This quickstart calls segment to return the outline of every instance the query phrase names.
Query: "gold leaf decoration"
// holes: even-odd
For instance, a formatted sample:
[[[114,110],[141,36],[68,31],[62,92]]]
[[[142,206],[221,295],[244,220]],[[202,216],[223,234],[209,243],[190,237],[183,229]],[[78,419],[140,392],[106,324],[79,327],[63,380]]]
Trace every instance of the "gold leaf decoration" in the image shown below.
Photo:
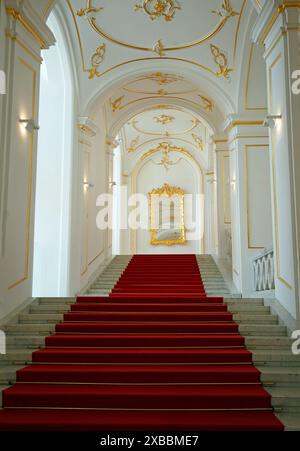
[[[176,0],[140,0],[140,4],[136,4],[134,8],[135,11],[141,11],[145,13],[149,16],[151,20],[155,20],[159,18],[163,17],[166,22],[171,22],[174,18],[177,10],[182,8]]]
[[[125,97],[125,95],[122,96],[114,100],[111,99],[110,102],[112,110],[113,114],[114,113],[121,110],[123,108],[122,103]]]
[[[230,2],[230,0],[224,0],[222,4],[220,9],[212,11],[213,14],[216,14],[222,18],[228,18],[241,15],[239,14],[241,13],[236,12],[233,8]]]
[[[204,110],[208,111],[209,112],[213,112],[215,106],[214,102],[210,99],[202,95],[199,95],[203,102],[203,106]]]
[[[170,123],[174,122],[175,118],[175,117],[163,114],[157,117],[154,117],[154,121],[159,124],[166,125],[170,124]]]
[[[94,54],[92,55],[91,60],[91,65],[92,65],[91,69],[86,70],[89,74],[89,79],[93,79],[95,77],[99,77],[102,75],[101,74],[98,70],[99,67],[103,61],[105,56],[106,50],[106,45],[104,44],[97,48]]]
[[[214,61],[219,67],[219,71],[214,74],[219,78],[223,77],[227,79],[230,79],[230,73],[234,70],[229,68],[228,67],[228,61],[224,51],[220,50],[217,46],[211,44],[210,47],[211,52],[213,56]]]

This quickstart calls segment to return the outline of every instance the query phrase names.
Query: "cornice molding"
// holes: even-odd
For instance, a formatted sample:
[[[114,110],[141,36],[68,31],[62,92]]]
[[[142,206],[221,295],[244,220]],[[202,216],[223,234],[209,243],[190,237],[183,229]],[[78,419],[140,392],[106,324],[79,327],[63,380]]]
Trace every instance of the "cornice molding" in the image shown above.
[[[90,118],[86,117],[79,117],[78,120],[78,127],[81,132],[85,135],[91,138],[92,137],[96,136],[96,135],[98,132],[98,128],[97,126]]]
[[[265,117],[265,112],[264,114],[263,112],[255,115],[234,115],[236,114],[229,115],[227,119],[224,124],[224,132],[228,133],[231,132],[235,129],[237,129],[243,127],[255,127],[259,126],[260,127],[263,125]]]
[[[253,28],[252,35],[252,40],[257,44],[264,45],[267,39],[278,19],[285,11],[291,8],[300,8],[300,1],[292,1],[272,0],[268,0],[264,5],[260,14]],[[289,19],[286,17],[285,21]]]
[[[35,11],[31,6],[29,2],[24,0],[6,0],[5,3],[6,12],[7,16],[11,18],[13,23],[9,23],[11,21],[8,21],[8,32],[9,31],[15,32],[13,22],[19,23],[31,36],[38,44],[41,49],[47,49],[51,46],[55,44],[56,40],[51,30],[38,15]]]

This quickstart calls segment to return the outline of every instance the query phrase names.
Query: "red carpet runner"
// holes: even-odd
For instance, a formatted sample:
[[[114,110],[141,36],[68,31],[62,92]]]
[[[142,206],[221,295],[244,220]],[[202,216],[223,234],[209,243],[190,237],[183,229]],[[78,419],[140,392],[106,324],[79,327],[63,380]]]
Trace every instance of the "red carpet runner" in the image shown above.
[[[253,366],[251,353],[244,347],[244,340],[221,298],[207,298],[194,256],[167,256],[134,256],[109,298],[97,297],[79,297],[69,313],[64,314],[64,321],[56,326],[56,334],[46,338],[46,348],[33,353],[33,364],[17,372],[17,384],[3,392],[4,409],[0,413],[0,430],[9,430],[156,431],[248,430],[281,431],[283,426],[272,413],[270,395],[261,387],[259,371]]]

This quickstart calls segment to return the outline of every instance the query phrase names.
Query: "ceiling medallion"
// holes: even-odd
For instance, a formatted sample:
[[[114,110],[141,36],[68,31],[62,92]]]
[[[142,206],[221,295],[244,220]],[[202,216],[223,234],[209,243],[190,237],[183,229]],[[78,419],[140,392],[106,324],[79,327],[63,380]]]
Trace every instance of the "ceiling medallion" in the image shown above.
[[[135,119],[131,120],[128,124],[132,126],[134,130],[140,134],[148,135],[153,136],[166,136],[166,137],[183,135],[191,132],[196,129],[200,122],[197,118],[195,118],[191,120],[192,125],[188,129],[179,131],[178,132],[170,131],[166,131],[162,133],[158,132],[152,132],[145,130],[141,129],[138,124],[139,124],[139,121]],[[165,124],[163,125],[167,125],[169,124]]]
[[[114,113],[121,110],[123,108],[122,103],[125,97],[126,96],[122,96],[114,100],[110,99],[111,109],[112,107],[112,112]]]
[[[159,18],[163,17],[166,22],[171,22],[174,18],[177,10],[181,10],[181,7],[177,1],[173,0],[140,0],[140,4],[136,4],[134,8],[135,11],[143,11],[149,16],[151,20],[155,20]]]
[[[203,106],[204,110],[209,112],[213,112],[215,106],[214,102],[210,99],[207,98],[202,95],[199,95],[199,96],[203,102]]]
[[[106,49],[106,45],[104,44],[100,46],[99,46],[94,53],[91,58],[91,62],[92,68],[87,70],[90,74],[88,78],[91,79],[95,77],[99,77],[102,75],[101,74],[98,70],[99,67],[103,61],[105,56]]]
[[[148,76],[144,77],[144,80],[149,80],[153,81],[162,86],[178,82],[178,81],[182,81],[185,79],[184,78],[179,76],[168,74],[166,74],[159,72],[151,74]]]
[[[154,52],[160,56],[164,56],[168,52],[187,49],[202,44],[210,39],[221,31],[229,20],[234,16],[241,13],[236,13],[231,7],[229,2],[223,2],[222,7],[219,11],[213,13],[219,18],[219,22],[215,26],[215,27],[204,36],[200,37],[192,42],[180,44],[176,46],[165,46],[160,38],[154,45],[148,47],[139,45],[134,43],[127,42],[124,40],[114,37],[103,29],[101,25],[97,21],[97,15],[102,8],[97,8],[93,6],[93,0],[86,0],[86,7],[81,9],[76,13],[81,17],[85,17],[90,26],[95,32],[111,42],[127,48],[145,52]],[[171,16],[176,3],[174,0],[168,2],[167,0],[152,0],[146,3],[150,6],[154,7],[154,4],[160,5],[160,11],[163,7],[165,11],[170,11]],[[157,13],[157,17],[166,16],[161,12]],[[169,5],[171,2],[173,6],[173,9],[169,9]],[[140,6],[144,9],[142,3]]]
[[[224,51],[220,50],[217,46],[211,44],[210,46],[211,52],[213,56],[214,61],[219,67],[219,71],[214,74],[219,78],[223,77],[227,79],[230,79],[230,73],[234,70],[229,68],[228,67],[228,61]]]
[[[159,124],[166,125],[173,123],[175,119],[175,117],[163,114],[161,115],[153,118],[155,122]]]
[[[231,17],[238,16],[241,14],[234,10],[230,3],[230,0],[224,0],[220,9],[215,11],[212,11],[213,14],[216,14],[221,17]]]

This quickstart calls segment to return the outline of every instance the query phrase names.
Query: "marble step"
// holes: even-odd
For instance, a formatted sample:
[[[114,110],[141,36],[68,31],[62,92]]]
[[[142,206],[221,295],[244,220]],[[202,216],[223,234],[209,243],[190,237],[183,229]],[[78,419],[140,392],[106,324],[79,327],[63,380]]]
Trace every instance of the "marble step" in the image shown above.
[[[51,324],[50,323],[40,324],[17,324],[19,323],[15,324],[6,325],[3,329],[7,334],[17,334],[34,335],[32,334],[48,335],[55,331],[55,323]]]
[[[254,364],[258,367],[264,366],[277,367],[300,367],[300,361],[299,357],[292,354],[291,350],[271,350],[257,349],[251,350],[253,356],[253,360]]]
[[[261,349],[268,350],[290,350],[292,345],[293,341],[292,339],[286,336],[278,336],[280,337],[274,336],[269,337],[267,336],[248,336],[245,340],[246,345],[249,350]]]
[[[279,324],[278,316],[274,315],[261,313],[252,314],[246,313],[236,313],[238,314],[233,314],[233,320],[239,324]]]
[[[16,381],[16,372],[24,366],[20,365],[18,366],[14,365],[9,365],[5,366],[0,366],[0,386],[3,385],[11,385],[15,383]]]
[[[300,416],[299,414],[287,413],[276,413],[276,415],[279,419],[285,426],[285,431],[288,432],[293,432],[300,431]]]
[[[300,415],[300,388],[296,387],[266,387],[267,391],[271,394],[272,398],[272,404],[275,411],[276,412],[296,413]]]
[[[6,338],[6,343],[7,349],[21,348],[19,347],[33,349],[43,347],[45,343],[45,339],[44,336],[38,335],[18,335],[20,334],[15,335],[9,334]]]
[[[224,297],[224,302],[228,304],[229,307],[237,305],[249,305],[264,306],[264,300],[259,298],[254,298],[256,299],[250,298],[237,298],[239,299],[232,298],[228,298]]]
[[[62,305],[62,304],[66,305],[70,305],[76,302],[76,298],[66,298],[59,297],[55,298],[38,298],[39,305]]]
[[[3,366],[8,366],[12,365],[19,366],[24,366],[31,363],[32,361],[32,351],[27,349],[19,349],[17,350],[13,350],[9,352],[5,355],[0,355],[0,367]]]
[[[31,313],[27,314],[21,314],[19,317],[19,324],[34,324],[38,323],[41,324],[45,324],[49,323],[52,324],[58,323],[63,321],[63,314],[57,313]],[[267,314],[260,314],[252,315],[248,313],[239,313],[233,315],[233,320],[238,323],[247,324],[278,324],[278,317],[273,315]]]
[[[23,314],[19,315],[19,324],[37,324],[35,323],[44,324],[55,324],[60,322],[63,321],[63,314],[57,313],[31,313],[27,314]]]
[[[272,367],[268,366],[266,367],[262,366],[257,368],[261,371],[261,380],[265,386],[270,386],[270,388],[275,387],[288,387],[292,388],[295,387],[300,388],[300,367]]]
[[[30,307],[29,313],[32,314],[45,313],[43,314],[62,313],[69,312],[70,310],[70,305],[48,304],[42,305],[41,304]]]
[[[240,334],[246,336],[252,335],[251,336],[259,335],[264,336],[286,336],[287,330],[286,332],[286,327],[281,325],[265,324],[240,324],[239,327]]]
[[[230,312],[235,314],[239,313],[260,314],[270,314],[270,307],[263,306],[259,305],[253,305],[246,303],[245,304],[241,302],[239,304],[231,305],[230,308]]]

